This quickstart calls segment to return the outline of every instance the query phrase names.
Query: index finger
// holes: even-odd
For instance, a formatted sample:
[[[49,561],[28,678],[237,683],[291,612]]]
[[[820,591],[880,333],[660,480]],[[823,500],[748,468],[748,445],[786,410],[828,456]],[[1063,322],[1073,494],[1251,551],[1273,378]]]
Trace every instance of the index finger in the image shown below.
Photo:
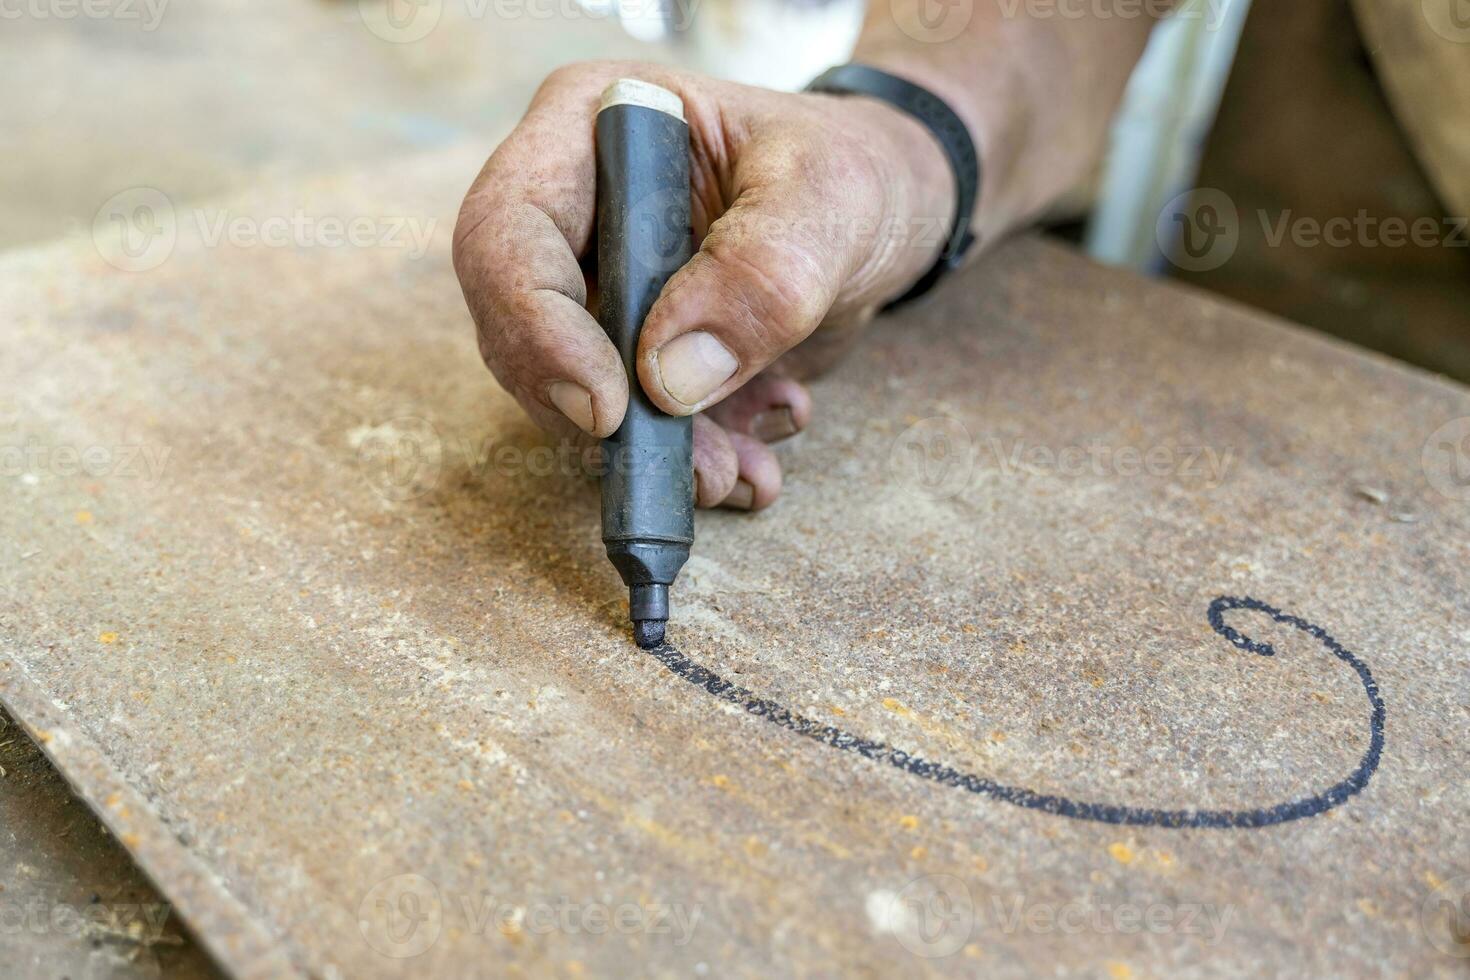
[[[627,377],[620,358],[601,327],[585,308],[586,285],[578,259],[591,248],[595,218],[595,163],[592,137],[600,83],[587,71],[564,70],[553,74],[538,92],[523,120],[487,161],[465,198],[454,235],[454,265],[478,331],[481,354],[497,379],[541,426],[555,430],[567,419],[596,437],[608,437],[621,423],[628,399]]]

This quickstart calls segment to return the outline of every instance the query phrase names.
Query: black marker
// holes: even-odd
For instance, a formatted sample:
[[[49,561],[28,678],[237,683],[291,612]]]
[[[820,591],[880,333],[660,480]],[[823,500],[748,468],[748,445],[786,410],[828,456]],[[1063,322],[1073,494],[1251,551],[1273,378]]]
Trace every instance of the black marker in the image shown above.
[[[646,650],[662,643],[669,614],[668,589],[687,559],[693,540],[694,489],[691,418],[667,416],[649,401],[638,380],[636,357],[643,321],[667,280],[691,257],[689,135],[680,98],[664,88],[634,79],[621,79],[606,88],[596,120],[597,261],[601,324],[620,353],[628,375],[629,403],[621,428],[603,442],[602,525],[607,554],[629,588],[629,608],[637,644]]]

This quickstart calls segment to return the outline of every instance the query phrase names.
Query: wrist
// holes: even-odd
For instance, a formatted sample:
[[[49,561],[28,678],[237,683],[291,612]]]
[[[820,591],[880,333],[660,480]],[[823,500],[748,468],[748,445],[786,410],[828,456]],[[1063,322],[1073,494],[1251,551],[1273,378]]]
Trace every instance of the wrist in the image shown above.
[[[854,286],[869,282],[872,288],[860,290],[884,303],[905,294],[912,285],[933,268],[949,245],[956,216],[957,197],[955,178],[946,153],[934,134],[919,120],[885,100],[863,95],[827,96],[848,102],[877,164],[884,174],[885,198],[883,212],[869,259],[854,278]]]
[[[974,143],[980,165],[981,183],[971,221],[971,230],[978,240],[974,252],[978,252],[1022,221],[1029,207],[1018,198],[1015,176],[1016,149],[1024,145],[1026,92],[1023,85],[1004,69],[1002,60],[992,64],[985,74],[985,85],[978,85],[968,76],[973,69],[952,70],[930,50],[912,51],[912,44],[868,43],[861,39],[853,60],[890,73],[925,88],[948,104],[964,123]]]
[[[913,211],[907,202],[900,202],[900,212],[910,219],[892,227],[901,235],[909,257],[920,252],[934,258],[922,273],[883,305],[884,310],[896,308],[926,294],[949,272],[961,265],[976,240],[970,228],[979,189],[980,173],[978,155],[968,126],[946,101],[931,90],[871,65],[853,62],[828,69],[809,84],[807,91],[873,98],[899,114],[878,117],[889,125],[910,127],[909,133],[897,132],[890,141],[891,157],[904,177],[884,182],[883,186],[909,192],[922,210]],[[936,194],[942,185],[932,178],[936,147],[945,162],[952,194]],[[933,256],[936,243],[942,245],[939,255]],[[918,123],[919,132],[913,132],[912,123]],[[940,213],[949,215],[941,225]]]

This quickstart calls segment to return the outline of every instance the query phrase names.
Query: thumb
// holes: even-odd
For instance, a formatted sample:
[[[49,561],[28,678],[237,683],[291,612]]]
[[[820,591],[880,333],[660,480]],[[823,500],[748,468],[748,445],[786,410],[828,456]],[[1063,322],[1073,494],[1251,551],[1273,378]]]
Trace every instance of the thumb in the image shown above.
[[[670,280],[644,322],[638,357],[638,376],[650,399],[668,414],[689,415],[720,401],[814,331],[873,250],[873,244],[848,230],[874,218],[863,212],[870,209],[881,214],[886,191],[856,160],[845,164],[827,154],[767,149],[741,161],[739,169],[759,177],[745,182],[731,207],[711,225],[696,255]],[[854,214],[853,201],[871,202]]]

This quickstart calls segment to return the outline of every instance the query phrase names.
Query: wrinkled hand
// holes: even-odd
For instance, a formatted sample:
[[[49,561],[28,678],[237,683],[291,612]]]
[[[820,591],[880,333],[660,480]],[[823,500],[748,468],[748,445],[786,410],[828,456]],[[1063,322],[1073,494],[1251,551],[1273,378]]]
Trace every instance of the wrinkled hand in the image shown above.
[[[781,491],[780,465],[767,443],[795,434],[810,422],[811,397],[800,382],[848,348],[882,303],[901,293],[930,267],[943,245],[955,208],[953,183],[940,147],[918,123],[883,103],[865,98],[780,93],[640,63],[583,63],[559,69],[543,83],[523,120],[487,161],[464,201],[455,234],[454,264],[477,328],[482,356],[497,379],[544,429],[605,437],[617,430],[627,406],[628,384],[619,356],[588,309],[595,245],[594,120],[603,88],[620,76],[645,79],[681,95],[691,132],[692,219],[699,251],[668,283],[644,323],[637,359],[638,378],[653,403],[672,415],[693,415],[698,505],[760,509]]]

